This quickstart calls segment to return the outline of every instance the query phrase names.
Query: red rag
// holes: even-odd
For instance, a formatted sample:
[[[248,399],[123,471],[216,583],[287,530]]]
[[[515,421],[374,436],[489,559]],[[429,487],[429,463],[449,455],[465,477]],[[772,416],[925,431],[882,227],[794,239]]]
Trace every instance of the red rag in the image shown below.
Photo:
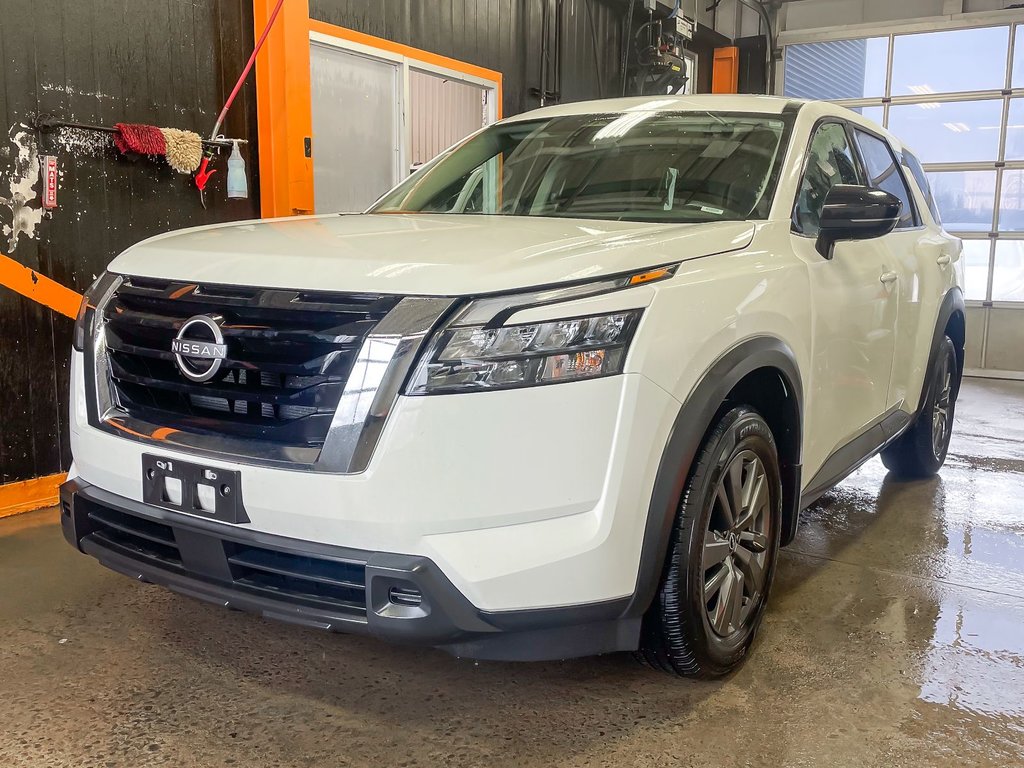
[[[118,130],[113,139],[116,146],[121,153],[133,152],[138,154],[155,155],[162,156],[166,155],[166,142],[163,134],[158,127],[144,124],[133,124],[117,123],[114,127]]]

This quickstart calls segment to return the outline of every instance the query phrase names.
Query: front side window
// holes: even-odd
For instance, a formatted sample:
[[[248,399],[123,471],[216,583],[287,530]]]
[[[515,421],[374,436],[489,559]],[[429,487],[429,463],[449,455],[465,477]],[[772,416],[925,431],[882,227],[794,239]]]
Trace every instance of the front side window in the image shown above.
[[[494,125],[471,137],[443,157],[426,166],[382,198],[370,213],[443,213],[554,217],[683,223],[767,218],[780,170],[786,125],[780,116],[636,111],[609,115],[575,115]]]
[[[857,142],[861,150],[868,176],[868,183],[871,187],[881,189],[899,198],[902,202],[901,217],[896,229],[906,228],[915,226],[915,209],[908,189],[888,143],[877,137],[856,129]]]
[[[833,186],[844,184],[861,184],[857,165],[844,127],[837,123],[825,123],[817,128],[811,141],[793,216],[795,230],[807,236],[816,236],[820,228],[821,215],[826,196]]]

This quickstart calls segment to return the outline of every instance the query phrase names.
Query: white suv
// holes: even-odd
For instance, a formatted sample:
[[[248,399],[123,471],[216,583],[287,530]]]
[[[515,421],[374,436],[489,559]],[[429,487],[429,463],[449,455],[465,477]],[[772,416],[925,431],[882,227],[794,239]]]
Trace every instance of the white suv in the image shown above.
[[[89,292],[76,326],[70,435],[75,464],[62,491],[64,533],[72,544],[117,571],[200,599],[306,625],[440,647],[463,657],[526,660],[630,650],[655,666],[687,675],[723,675],[744,657],[764,613],[779,547],[793,540],[800,511],[878,451],[889,468],[909,477],[935,473],[944,461],[963,362],[965,332],[960,242],[943,231],[919,163],[897,140],[855,113],[830,105],[772,98],[703,96],[629,99],[562,105],[504,120],[475,134],[418,171],[362,215],[324,215],[203,227],[151,238],[120,255]]]

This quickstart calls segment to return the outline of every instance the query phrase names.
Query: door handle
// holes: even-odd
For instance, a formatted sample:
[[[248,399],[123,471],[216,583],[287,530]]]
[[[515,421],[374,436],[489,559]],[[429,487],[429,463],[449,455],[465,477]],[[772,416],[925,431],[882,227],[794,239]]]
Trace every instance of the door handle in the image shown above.
[[[884,284],[890,284],[896,281],[898,277],[897,272],[885,272],[880,275],[880,281]]]
[[[941,266],[949,265],[951,261],[951,256],[948,254],[943,254],[937,258],[936,263]]]

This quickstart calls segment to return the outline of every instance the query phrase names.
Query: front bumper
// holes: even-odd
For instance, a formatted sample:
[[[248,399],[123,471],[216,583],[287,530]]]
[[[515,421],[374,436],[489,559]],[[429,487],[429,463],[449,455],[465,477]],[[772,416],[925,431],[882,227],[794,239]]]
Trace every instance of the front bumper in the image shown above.
[[[575,657],[637,648],[641,617],[627,616],[630,598],[556,608],[512,611],[483,611],[475,607],[428,557],[365,551],[284,537],[182,515],[111,494],[76,477],[61,486],[61,524],[67,541],[114,571],[205,601],[300,625],[335,631],[366,634],[392,641],[439,647],[459,657],[500,660],[538,660]]]

